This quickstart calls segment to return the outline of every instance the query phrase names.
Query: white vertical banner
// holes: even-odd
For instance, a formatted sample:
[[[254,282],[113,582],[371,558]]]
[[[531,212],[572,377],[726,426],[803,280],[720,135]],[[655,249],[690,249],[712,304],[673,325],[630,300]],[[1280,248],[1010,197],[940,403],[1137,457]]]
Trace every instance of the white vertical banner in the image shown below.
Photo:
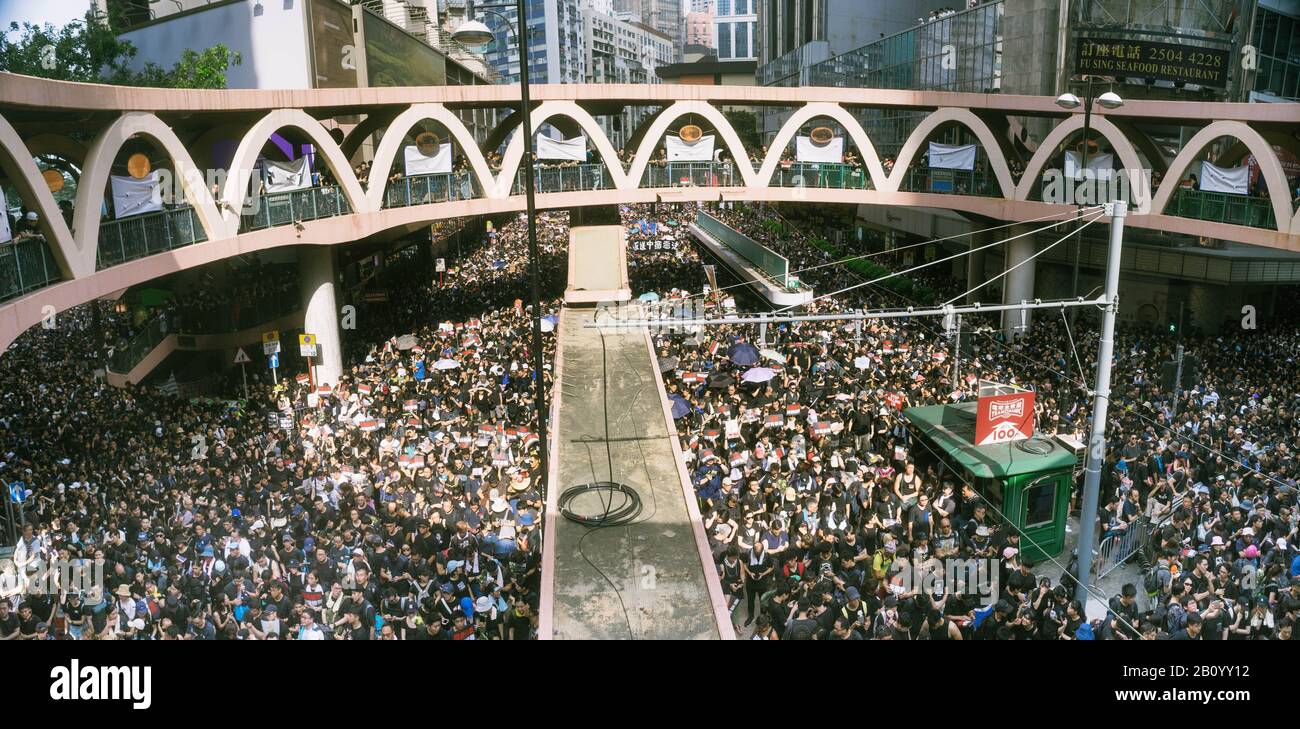
[[[1103,154],[1090,154],[1086,168],[1092,172],[1092,179],[1098,179],[1109,178],[1113,170],[1113,154],[1107,153]],[[1080,155],[1072,151],[1065,151],[1065,178],[1079,180],[1085,178],[1081,164]]]
[[[843,163],[843,137],[835,137],[828,143],[824,145],[819,145],[812,141],[810,137],[799,135],[796,139],[796,161],[801,162],[836,163]]]
[[[263,175],[266,192],[270,193],[296,190],[311,187],[311,177],[307,165],[307,160],[305,156],[288,163],[269,160],[264,160]]]
[[[932,142],[929,145],[928,159],[930,168],[973,170],[975,166],[976,156],[976,145],[949,145]]]
[[[1249,193],[1250,170],[1249,166],[1242,166],[1234,168],[1221,168],[1208,161],[1203,161],[1199,188],[1203,191],[1219,192],[1244,195]]]
[[[703,135],[695,143],[689,143],[674,135],[666,135],[665,140],[666,155],[668,161],[712,161],[714,149],[714,135]]]
[[[10,222],[8,207],[2,186],[0,188],[0,243],[6,242],[12,239],[12,232]]]
[[[539,159],[561,160],[585,162],[587,158],[587,140],[583,134],[571,139],[557,140],[539,133],[536,137],[535,151]]]
[[[450,142],[438,144],[438,150],[431,156],[427,156],[421,153],[416,145],[407,145],[404,149],[404,163],[405,175],[410,176],[443,173],[448,173],[452,171],[452,148]]]
[[[163,204],[158,172],[154,170],[144,177],[139,179],[127,176],[111,176],[110,180],[113,202],[114,217],[119,219],[140,214],[163,210]]]

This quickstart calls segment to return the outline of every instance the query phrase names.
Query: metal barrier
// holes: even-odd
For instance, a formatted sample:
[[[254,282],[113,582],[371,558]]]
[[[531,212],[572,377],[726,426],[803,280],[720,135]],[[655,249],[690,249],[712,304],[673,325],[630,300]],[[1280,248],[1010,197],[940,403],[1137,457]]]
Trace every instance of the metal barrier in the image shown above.
[[[699,211],[694,224],[768,275],[780,287],[790,287],[789,262],[787,258],[756,242],[707,213]]]
[[[919,167],[908,168],[900,190],[906,192],[916,192],[1001,197],[999,185],[984,170],[961,170]]]
[[[160,344],[171,331],[170,323],[166,315],[160,314],[146,324],[144,329],[133,337],[124,347],[114,350],[109,360],[108,367],[109,371],[120,374],[127,374],[138,364],[156,347]]]
[[[778,165],[769,182],[769,186],[782,187],[802,187],[840,189],[856,189],[863,190],[871,188],[870,179],[858,166],[840,163],[820,163],[794,162],[787,165]]]
[[[1276,222],[1271,199],[1226,193],[1209,192],[1179,187],[1165,213],[1174,216],[1268,229],[1276,229]]]
[[[534,167],[534,186],[536,194],[577,191],[592,191],[606,189],[614,189],[614,183],[608,167],[602,163],[584,163],[564,166]],[[520,169],[516,174],[512,189],[511,195],[525,195],[525,169]]]
[[[403,207],[476,198],[481,197],[481,189],[475,176],[466,172],[458,173],[441,173],[406,177],[390,182],[386,188],[384,204],[385,208]]]
[[[45,240],[39,237],[30,237],[14,243],[0,244],[0,301],[14,298],[62,279],[62,274]]]
[[[658,164],[652,162],[645,169],[639,187],[646,188],[689,187],[720,187],[742,185],[743,181],[737,172],[733,162],[669,162]]]
[[[1102,578],[1119,567],[1135,554],[1145,550],[1150,541],[1152,534],[1156,531],[1146,516],[1142,516],[1130,524],[1128,528],[1105,537],[1099,545],[1096,566],[1098,578]]]
[[[124,218],[101,223],[99,233],[97,256],[97,269],[102,269],[147,256],[208,240],[206,234],[192,206],[183,206],[178,208]]]
[[[241,215],[240,232],[248,232],[298,222],[308,221],[345,214],[352,212],[342,188],[332,187],[315,187],[285,192],[256,195],[248,199],[254,210]]]

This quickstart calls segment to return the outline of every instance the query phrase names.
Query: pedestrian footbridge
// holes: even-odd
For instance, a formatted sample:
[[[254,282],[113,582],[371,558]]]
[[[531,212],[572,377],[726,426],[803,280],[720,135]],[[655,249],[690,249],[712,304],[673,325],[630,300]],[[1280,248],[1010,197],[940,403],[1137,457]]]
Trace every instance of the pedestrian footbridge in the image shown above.
[[[519,91],[511,86],[282,90],[185,90],[115,87],[0,74],[0,172],[15,201],[39,213],[38,232],[0,245],[0,347],[51,313],[169,274],[238,255],[284,246],[332,246],[439,220],[523,210],[523,147],[516,114],[506,116],[481,147],[461,119],[469,111],[513,108]],[[1065,148],[1081,132],[1082,115],[1065,113],[1049,97],[892,90],[583,84],[538,86],[533,92],[532,127],[548,122],[586,135],[595,162],[534,170],[539,208],[570,208],[653,202],[810,202],[943,209],[1010,223],[1073,213],[1075,206],[1042,201],[1042,173],[1060,167]],[[1129,227],[1300,252],[1300,221],[1276,147],[1300,156],[1298,105],[1132,101],[1119,110],[1097,110],[1091,123],[1122,171],[1150,170],[1160,183],[1132,188]],[[138,154],[177,183],[164,209],[141,216],[106,217],[110,176],[122,176]],[[1180,184],[1214,142],[1231,137],[1222,164],[1253,154],[1263,195],[1241,196],[1187,189]],[[401,177],[398,158],[415,134],[433,127],[464,162],[451,172]],[[753,158],[722,111],[722,107],[786,108],[790,116],[762,155]],[[266,195],[250,184],[258,161],[310,153],[317,175],[307,187]],[[854,163],[791,163],[785,154],[805,127],[816,124],[832,127],[855,152]],[[927,145],[938,133],[963,128],[979,147],[979,164],[972,170],[937,170],[920,164]],[[896,155],[882,159],[860,119],[888,109],[924,113]],[[706,128],[718,139],[719,155],[709,161],[663,162],[664,138],[685,124]],[[632,106],[656,108],[618,154],[595,118]],[[77,182],[69,216],[61,211],[37,161],[66,171]],[[1052,130],[1030,150],[1007,131],[1010,118],[1048,118]],[[1153,141],[1147,129],[1174,124],[1197,129],[1171,158]],[[363,177],[353,172],[362,148],[373,140],[373,160]],[[506,143],[499,165],[490,165],[488,152]]]

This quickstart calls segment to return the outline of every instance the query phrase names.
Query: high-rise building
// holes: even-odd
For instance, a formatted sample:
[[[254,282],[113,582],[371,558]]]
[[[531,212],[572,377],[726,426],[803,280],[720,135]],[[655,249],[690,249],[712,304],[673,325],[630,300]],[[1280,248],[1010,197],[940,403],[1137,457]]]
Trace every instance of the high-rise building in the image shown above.
[[[713,23],[713,45],[719,61],[752,60],[757,58],[756,42],[757,38],[756,31],[758,23],[757,6],[758,0],[715,0],[715,17]]]
[[[641,22],[638,16],[630,13],[605,14],[589,7],[583,10],[583,45],[588,84],[629,83],[636,84],[661,83],[655,69],[672,64],[674,51],[671,38]],[[603,115],[599,120],[607,136],[616,147],[622,146],[628,135],[644,117],[653,111],[648,107],[629,107],[624,108],[617,116]]]
[[[672,40],[675,60],[680,60],[684,44],[683,0],[614,0],[614,8],[616,12],[631,13],[639,16],[642,22],[667,36]]]
[[[512,6],[495,10],[528,39],[526,45],[531,83],[581,83],[585,78],[584,60],[582,3],[578,0],[526,0],[527,20],[523,29],[519,28],[516,8]],[[496,41],[485,52],[486,61],[496,72],[500,83],[518,83],[520,75],[517,40],[512,30],[494,13],[474,14],[471,0],[469,16],[486,24],[496,36]]]
[[[685,46],[690,47],[699,47],[713,49],[714,17],[713,12],[693,11],[686,15],[685,24]]]

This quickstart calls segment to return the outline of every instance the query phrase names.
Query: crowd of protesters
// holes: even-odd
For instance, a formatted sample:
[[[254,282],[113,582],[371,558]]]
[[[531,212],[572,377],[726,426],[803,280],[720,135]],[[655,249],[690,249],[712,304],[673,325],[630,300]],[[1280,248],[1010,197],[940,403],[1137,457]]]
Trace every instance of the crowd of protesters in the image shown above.
[[[981,378],[1037,390],[1038,432],[1082,435],[1092,404],[1074,368],[1073,347],[1085,363],[1096,354],[1095,326],[1076,329],[1073,343],[1064,328],[1048,320],[1011,342],[981,331],[974,338],[974,351],[954,378],[952,345],[937,322],[874,320],[862,323],[807,322],[769,326],[763,342],[755,326],[712,326],[700,331],[661,333],[654,337],[670,399],[681,400],[678,423],[721,581],[739,625],[755,628],[752,638],[885,639],[1290,639],[1300,605],[1296,494],[1297,386],[1289,375],[1300,347],[1294,319],[1267,331],[1226,327],[1220,336],[1187,336],[1182,343],[1203,362],[1200,379],[1174,402],[1160,387],[1159,366],[1173,355],[1173,339],[1131,327],[1121,333],[1099,514],[1103,537],[1141,526],[1152,531],[1151,546],[1140,556],[1146,575],[1112,594],[1097,593],[1106,615],[1090,620],[1064,573],[1068,554],[1034,564],[1020,560],[1021,537],[975,489],[909,434],[902,409],[971,400]],[[722,206],[709,212],[790,258],[790,270],[819,293],[838,291],[861,282],[798,225],[772,226],[772,209]],[[942,594],[918,590],[904,575],[939,568],[951,558],[985,558],[997,562],[999,593],[987,605],[951,585]],[[899,295],[873,285],[816,301],[808,312],[909,305]],[[668,261],[642,282],[633,270],[634,294],[652,290],[668,299],[718,299],[732,292],[664,291]],[[965,286],[931,276],[926,282],[951,298]],[[829,236],[824,220],[808,227]]]
[[[333,388],[313,388],[308,377],[255,385],[249,401],[178,400],[145,388],[113,389],[95,376],[113,336],[113,311],[101,301],[78,308],[20,337],[0,361],[5,406],[0,414],[0,476],[31,491],[14,561],[44,567],[68,563],[103,580],[89,590],[70,583],[0,599],[0,639],[522,639],[534,636],[540,584],[538,531],[545,488],[536,449],[530,317],[555,313],[567,265],[567,216],[547,213],[537,217],[545,302],[541,313],[523,305],[527,267],[523,217],[502,221],[439,275],[426,266],[399,266],[388,283],[389,301],[363,304],[345,342],[345,374]],[[1050,320],[1009,342],[980,331],[954,374],[952,343],[932,321],[803,322],[756,328],[736,325],[654,334],[668,397],[684,404],[677,421],[721,582],[745,635],[758,639],[1290,639],[1300,605],[1296,494],[1296,322],[1278,314],[1276,325],[1184,337],[1188,353],[1200,359],[1199,379],[1175,400],[1162,391],[1158,371],[1175,347],[1170,336],[1132,328],[1121,331],[1100,513],[1103,536],[1143,527],[1152,533],[1143,580],[1104,595],[1105,617],[1091,620],[1062,575],[1066,554],[1033,565],[1021,559],[1021,536],[957,473],[946,470],[909,434],[902,409],[971,400],[981,378],[1034,389],[1039,432],[1080,434],[1086,429],[1090,400],[1072,363],[1094,359],[1097,343],[1087,320],[1070,334]],[[726,276],[710,278],[685,233],[697,206],[623,206],[634,296],[759,306]],[[819,294],[850,289],[807,306],[812,313],[912,304],[884,286],[866,286],[816,239],[830,235],[836,219],[785,221],[771,207],[707,207],[723,221],[789,257],[791,270]],[[937,593],[915,589],[903,575],[956,557],[995,562],[1000,590],[986,606],[957,584]],[[930,268],[907,275],[947,299],[965,288]],[[907,267],[897,253],[879,262]]]
[[[347,639],[528,639],[535,636],[540,579],[539,529],[545,482],[538,464],[529,309],[517,299],[527,280],[523,216],[486,233],[440,277],[429,265],[396,268],[387,305],[363,307],[348,340],[345,373],[333,387],[314,388],[306,375],[254,386],[249,401],[175,399],[146,387],[112,388],[93,375],[104,357],[112,310],[100,301],[60,314],[55,327],[27,331],[0,360],[4,406],[0,424],[0,476],[30,492],[0,604],[0,639]],[[539,217],[548,314],[557,308],[567,245],[567,222],[562,214]],[[16,592],[14,566],[30,579]]]

